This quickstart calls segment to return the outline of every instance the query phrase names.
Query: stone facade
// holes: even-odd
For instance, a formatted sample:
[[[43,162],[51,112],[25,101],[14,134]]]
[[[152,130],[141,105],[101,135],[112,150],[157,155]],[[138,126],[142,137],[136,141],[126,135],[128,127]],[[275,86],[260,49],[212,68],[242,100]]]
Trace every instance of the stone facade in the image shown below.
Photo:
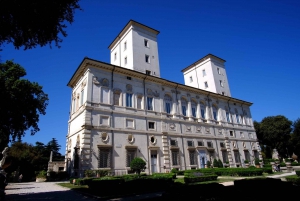
[[[229,84],[226,89],[228,96],[208,90],[204,90],[199,87],[184,85],[160,78],[159,65],[155,63],[156,74],[147,72],[148,66],[147,57],[144,66],[139,59],[138,65],[133,64],[128,68],[103,62],[88,58],[84,58],[67,85],[72,88],[70,118],[68,122],[68,131],[66,145],[66,168],[73,176],[82,176],[85,169],[101,169],[110,170],[116,174],[125,174],[129,172],[130,161],[135,157],[142,157],[147,163],[146,173],[161,172],[167,172],[174,168],[182,170],[197,168],[204,168],[208,160],[212,162],[216,158],[224,162],[228,161],[231,167],[243,166],[246,159],[253,162],[255,158],[261,158],[260,149],[257,140],[251,116],[250,109],[252,103],[230,97]],[[150,32],[153,40],[153,31],[158,35],[157,31],[131,20],[117,37],[122,38],[123,34],[132,31],[141,30]],[[132,37],[126,41],[132,41],[132,47],[141,40],[146,47],[147,33],[141,37]],[[111,57],[114,57],[115,51],[112,51],[117,43],[124,44],[124,41],[119,42],[116,38],[111,45]],[[213,55],[208,55],[201,60],[208,60],[212,62],[219,58]],[[158,56],[151,57],[159,53],[155,44],[153,54],[149,53],[149,58],[157,58],[158,63]],[[129,53],[126,57],[131,61],[138,53],[133,51],[129,59]],[[151,42],[147,49],[152,47]],[[140,56],[145,59],[144,53]]]

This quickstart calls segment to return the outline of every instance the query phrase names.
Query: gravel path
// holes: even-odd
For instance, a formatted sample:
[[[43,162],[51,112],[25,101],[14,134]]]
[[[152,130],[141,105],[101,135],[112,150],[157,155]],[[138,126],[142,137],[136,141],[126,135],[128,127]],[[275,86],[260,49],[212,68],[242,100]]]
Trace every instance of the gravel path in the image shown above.
[[[6,201],[12,201],[35,200],[46,200],[69,201],[78,201],[80,200],[89,201],[96,200],[92,198],[84,196],[84,195],[76,193],[76,192],[60,186],[56,184],[58,182],[25,182],[23,183],[9,183],[7,187],[6,188]]]

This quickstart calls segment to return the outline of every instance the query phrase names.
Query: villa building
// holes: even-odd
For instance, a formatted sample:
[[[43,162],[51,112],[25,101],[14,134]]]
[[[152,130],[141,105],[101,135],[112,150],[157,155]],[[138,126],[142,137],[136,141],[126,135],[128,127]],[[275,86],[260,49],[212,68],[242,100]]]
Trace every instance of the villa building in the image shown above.
[[[146,161],[146,173],[167,172],[174,168],[182,170],[200,168],[205,168],[206,163],[215,159],[220,159],[224,164],[228,161],[228,167],[244,167],[244,159],[253,162],[255,158],[261,159],[260,149],[251,117],[250,107],[252,103],[231,97],[230,89],[225,67],[225,60],[211,54],[205,56],[182,70],[185,84],[181,84],[161,78],[160,73],[157,38],[159,31],[134,21],[130,20],[109,46],[111,63],[106,63],[85,57],[67,84],[72,90],[70,113],[66,146],[66,169],[73,175],[81,176],[85,169],[99,169],[110,170],[117,174],[126,174],[130,169],[130,163],[133,158],[140,157]]]

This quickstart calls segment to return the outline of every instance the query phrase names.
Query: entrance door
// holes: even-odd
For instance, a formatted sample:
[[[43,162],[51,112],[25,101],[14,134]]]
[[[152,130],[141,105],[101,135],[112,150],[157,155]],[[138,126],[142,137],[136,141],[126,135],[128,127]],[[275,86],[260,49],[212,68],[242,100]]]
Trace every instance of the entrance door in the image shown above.
[[[151,167],[152,173],[156,173],[157,171],[157,154],[155,153],[151,153]]]
[[[207,162],[206,155],[206,154],[204,150],[200,150],[199,153],[200,168],[205,168],[206,160]]]

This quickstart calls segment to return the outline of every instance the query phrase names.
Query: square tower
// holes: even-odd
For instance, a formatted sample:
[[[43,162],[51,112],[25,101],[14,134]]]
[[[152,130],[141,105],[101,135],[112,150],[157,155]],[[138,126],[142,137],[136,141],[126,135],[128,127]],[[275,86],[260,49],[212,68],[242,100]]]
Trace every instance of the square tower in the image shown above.
[[[111,64],[123,67],[129,69],[144,73],[153,76],[160,77],[160,71],[158,54],[157,37],[159,31],[137,22],[132,20],[130,20],[114,40],[109,46],[110,52],[110,56]]]
[[[185,85],[216,93],[227,96],[231,97],[231,95],[228,81],[225,66],[225,60],[211,54],[209,54],[187,67],[181,71],[184,75],[184,79]]]

